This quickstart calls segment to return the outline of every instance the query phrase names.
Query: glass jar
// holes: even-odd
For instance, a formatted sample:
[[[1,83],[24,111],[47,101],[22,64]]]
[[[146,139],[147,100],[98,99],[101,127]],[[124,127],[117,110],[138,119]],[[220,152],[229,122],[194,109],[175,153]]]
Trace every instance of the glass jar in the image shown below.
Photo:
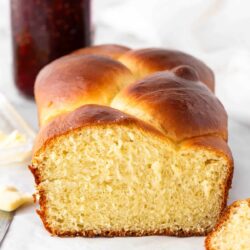
[[[71,52],[76,49],[90,45],[90,0],[11,0],[11,19],[13,51],[14,73],[14,77],[15,83],[20,92],[29,97],[33,96],[33,89],[35,78],[40,69],[51,61],[55,59]]]

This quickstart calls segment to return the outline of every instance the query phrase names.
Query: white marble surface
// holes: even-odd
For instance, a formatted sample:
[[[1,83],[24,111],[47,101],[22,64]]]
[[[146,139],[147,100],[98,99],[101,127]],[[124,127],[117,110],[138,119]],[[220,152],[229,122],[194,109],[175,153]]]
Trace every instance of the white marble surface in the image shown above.
[[[235,161],[235,172],[229,202],[242,198],[250,197],[250,170],[249,166],[250,150],[250,36],[248,30],[250,26],[250,17],[249,13],[250,1],[246,0],[239,1],[231,0],[180,0],[176,1],[166,0],[94,0],[93,5],[93,17],[95,29],[95,43],[115,42],[134,47],[160,46],[184,50],[197,56],[209,64],[216,73],[216,90],[217,94],[225,106],[229,114],[229,132],[230,138],[229,142],[232,149]],[[137,249],[145,249],[194,250],[203,249],[204,237],[197,237],[180,239],[173,237],[158,237],[99,239],[86,239],[82,238],[66,239],[51,237],[45,232],[38,217],[34,212],[34,206],[21,208],[16,215],[1,249],[15,250],[44,249]],[[26,100],[17,93],[13,84],[11,70],[11,49],[8,10],[8,0],[0,0],[0,91],[4,93],[34,130],[37,130],[37,117],[35,105],[32,100]],[[5,183],[14,184],[26,191],[33,191],[33,181],[31,175],[24,164],[23,166],[8,166],[0,168],[0,185]]]

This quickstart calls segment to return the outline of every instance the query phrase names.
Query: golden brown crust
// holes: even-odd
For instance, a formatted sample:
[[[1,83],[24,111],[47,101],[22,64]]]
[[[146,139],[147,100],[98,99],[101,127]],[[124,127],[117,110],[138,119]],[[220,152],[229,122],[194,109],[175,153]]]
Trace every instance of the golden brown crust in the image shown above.
[[[56,235],[62,237],[74,237],[78,236],[87,237],[131,237],[152,236],[172,236],[181,237],[200,236],[204,236],[210,231],[206,231],[201,233],[196,231],[192,231],[186,232],[181,230],[177,231],[171,231],[168,229],[149,231],[127,231],[123,230],[117,231],[102,231],[99,233],[95,233],[95,232],[91,230],[78,232],[67,232],[61,233],[56,231],[52,233],[51,229],[45,226],[45,227],[52,235]]]
[[[131,50],[119,58],[119,61],[128,67],[137,77],[139,79],[155,72],[167,70],[170,70],[176,67],[183,65],[187,65],[192,67],[196,70],[201,81],[207,85],[214,92],[214,75],[211,69],[204,64],[203,62],[192,56],[182,52],[174,50],[170,50],[157,48],[147,48],[145,49]]]
[[[217,232],[221,230],[224,224],[229,220],[232,215],[235,208],[239,207],[242,201],[246,201],[247,202],[249,207],[250,207],[250,197],[249,199],[243,200],[239,200],[234,202],[229,206],[226,209],[223,214],[220,218],[217,224],[214,228],[207,236],[205,239],[205,246],[206,250],[218,250],[220,249],[215,249],[211,246],[211,242],[212,238],[216,235]]]
[[[130,48],[124,46],[113,44],[105,44],[101,45],[97,45],[85,48],[80,49],[73,52],[72,54],[77,55],[85,55],[92,54],[110,57],[110,58],[115,59],[119,58],[122,55],[130,50]]]
[[[40,125],[43,125],[54,117],[60,114],[74,109],[84,104],[97,104],[108,105],[109,103],[122,87],[134,81],[134,79],[130,71],[120,63],[109,58],[95,55],[87,55],[85,56],[66,56],[51,63],[41,70],[35,82],[35,97],[38,109]]]
[[[35,168],[32,164],[28,166],[29,169],[33,175],[35,182],[36,186],[37,184],[38,186],[41,181],[41,177],[37,168]],[[37,195],[33,194],[33,198],[34,197]],[[36,200],[35,201],[36,203]]]
[[[147,122],[154,126],[164,133],[174,141],[181,141],[189,138],[211,134],[216,134],[227,140],[227,115],[223,106],[215,96],[205,85],[198,81],[191,81],[179,76],[185,72],[185,78],[195,77],[188,67],[180,72],[180,67],[177,71],[178,75],[173,72],[164,71],[155,73],[124,88],[114,99],[111,106],[117,109],[121,110]]]

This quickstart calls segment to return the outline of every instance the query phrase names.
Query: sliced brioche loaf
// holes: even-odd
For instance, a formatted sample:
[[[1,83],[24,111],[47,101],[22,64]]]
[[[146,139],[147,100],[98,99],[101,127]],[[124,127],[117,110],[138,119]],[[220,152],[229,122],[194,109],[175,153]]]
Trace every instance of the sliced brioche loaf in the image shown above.
[[[197,235],[204,235],[211,231],[225,207],[233,171],[233,162],[231,153],[227,143],[227,115],[222,105],[212,92],[206,85],[213,83],[213,75],[210,69],[198,60],[193,59],[188,55],[171,52],[172,59],[160,61],[169,51],[164,50],[160,53],[156,52],[156,59],[162,68],[155,68],[155,72],[135,82],[135,70],[129,69],[120,62],[106,57],[94,55],[71,55],[53,62],[42,70],[36,81],[35,92],[41,127],[35,144],[31,169],[35,178],[38,192],[40,207],[39,213],[47,230],[53,235],[66,236],[81,236],[172,235],[182,236]],[[170,63],[175,58],[179,59],[174,64]],[[133,53],[129,51],[118,58],[126,57],[126,53]],[[149,66],[145,63],[145,69]]]
[[[223,215],[220,219],[217,225],[211,233],[207,237],[205,243],[207,250],[250,250],[250,199],[246,200],[242,200],[234,202],[231,206],[228,207]]]

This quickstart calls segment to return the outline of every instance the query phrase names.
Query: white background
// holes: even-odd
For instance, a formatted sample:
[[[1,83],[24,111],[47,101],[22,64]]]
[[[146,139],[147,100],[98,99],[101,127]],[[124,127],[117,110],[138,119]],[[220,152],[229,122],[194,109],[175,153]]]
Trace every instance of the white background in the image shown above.
[[[229,113],[229,132],[230,138],[229,142],[235,158],[235,173],[229,201],[241,198],[250,197],[250,186],[249,182],[250,174],[249,160],[250,156],[250,27],[250,1],[246,0],[179,0],[175,1],[169,0],[95,0],[92,7],[93,15],[94,43],[119,43],[136,48],[154,46],[178,49],[192,54],[203,60],[214,70],[216,77],[216,93]],[[114,238],[116,239],[86,239],[82,238],[66,239],[51,237],[44,231],[38,218],[34,213],[34,207],[20,209],[17,213],[2,247],[9,250],[48,249],[167,249],[199,250],[203,248],[203,237],[179,239],[172,237]],[[5,94],[31,126],[36,130],[37,124],[36,109],[34,103],[19,96],[13,85],[11,70],[11,47],[9,21],[9,0],[0,0],[0,91]],[[33,182],[30,174],[24,166],[0,169],[0,184],[13,183],[28,191],[33,191]]]

